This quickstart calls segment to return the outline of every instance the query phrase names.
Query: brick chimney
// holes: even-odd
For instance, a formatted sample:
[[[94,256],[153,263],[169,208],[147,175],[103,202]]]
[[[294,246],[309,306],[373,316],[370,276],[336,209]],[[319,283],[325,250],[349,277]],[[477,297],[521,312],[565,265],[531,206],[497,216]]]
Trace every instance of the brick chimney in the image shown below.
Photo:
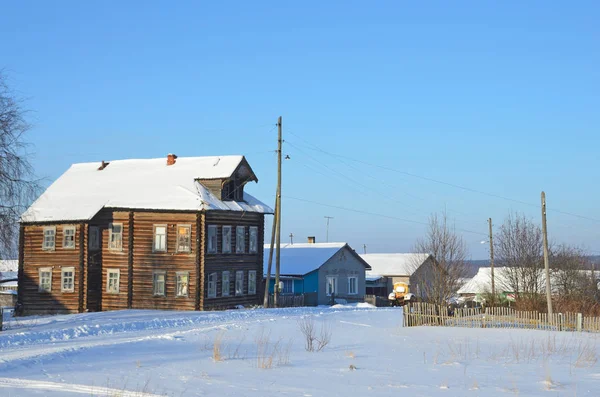
[[[176,163],[177,155],[169,153],[167,156],[167,164],[168,166],[173,165]]]
[[[98,170],[102,170],[106,168],[109,164],[110,163],[103,161],[105,160],[102,160],[101,165],[98,169]]]
[[[308,243],[311,244],[315,244],[316,241],[315,236],[309,236],[308,239]]]

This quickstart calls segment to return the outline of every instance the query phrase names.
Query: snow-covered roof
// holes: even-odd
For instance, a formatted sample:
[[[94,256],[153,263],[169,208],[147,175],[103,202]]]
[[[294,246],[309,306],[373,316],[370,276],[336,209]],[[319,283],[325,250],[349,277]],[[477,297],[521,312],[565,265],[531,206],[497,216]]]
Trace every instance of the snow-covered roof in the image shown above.
[[[245,192],[244,202],[220,201],[196,179],[229,179],[241,163],[246,161],[243,156],[219,156],[217,157],[178,157],[174,165],[167,165],[166,158],[125,160],[110,161],[104,169],[99,170],[100,162],[74,164],[41,195],[21,217],[23,222],[38,222],[84,220],[90,220],[102,207],[141,209],[174,210],[227,210],[272,213],[272,209]]]
[[[320,267],[336,253],[347,245],[346,243],[300,243],[296,244],[290,244],[282,245],[280,251],[280,275],[304,275],[313,271]],[[267,275],[270,244],[264,244],[264,274]],[[274,249],[271,275],[275,275],[275,251]]]
[[[0,280],[14,279],[18,278],[18,260],[0,260]],[[9,281],[11,282],[0,283],[0,287],[5,288],[17,288],[17,281]]]
[[[18,260],[0,260],[0,272],[17,272],[18,270]]]
[[[377,276],[411,276],[430,256],[430,254],[422,253],[376,253],[372,254],[360,254],[361,258],[367,262],[371,266],[371,270],[367,272],[367,277],[373,278]]]
[[[466,282],[457,292],[459,294],[482,294],[491,292],[491,267],[480,267],[477,274],[471,279]],[[511,274],[515,275],[519,268],[499,267],[494,267],[494,281],[496,292],[514,292],[511,283]],[[560,270],[551,269],[550,279],[551,281],[551,287],[553,292],[558,291],[558,285],[560,282]],[[537,280],[539,290],[544,290],[546,277],[544,269],[539,269]],[[597,274],[587,270],[579,270],[580,274],[590,277]]]
[[[458,294],[479,294],[491,292],[491,267],[480,267],[476,275],[465,283],[458,291]],[[505,276],[506,272],[504,267],[496,267],[494,270],[494,277],[495,287],[497,291],[504,291],[508,285],[508,281]]]

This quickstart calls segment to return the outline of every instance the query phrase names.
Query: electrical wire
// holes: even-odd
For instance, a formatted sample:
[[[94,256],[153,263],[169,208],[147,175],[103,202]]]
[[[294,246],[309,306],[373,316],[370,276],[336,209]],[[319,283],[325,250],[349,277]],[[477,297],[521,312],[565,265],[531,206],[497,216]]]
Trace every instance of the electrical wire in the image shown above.
[[[372,167],[394,172],[435,183],[474,193],[475,193],[524,205],[537,208],[541,208],[540,205],[484,191],[432,178],[419,175],[405,171],[396,169],[388,166],[384,166],[357,159],[347,156],[329,152],[311,143],[305,139],[289,130],[285,131],[300,139],[309,145],[314,147],[314,150],[321,152],[324,154],[338,158],[342,158]],[[546,211],[550,211],[595,222],[600,222],[600,219],[593,218],[563,210],[548,207]]]

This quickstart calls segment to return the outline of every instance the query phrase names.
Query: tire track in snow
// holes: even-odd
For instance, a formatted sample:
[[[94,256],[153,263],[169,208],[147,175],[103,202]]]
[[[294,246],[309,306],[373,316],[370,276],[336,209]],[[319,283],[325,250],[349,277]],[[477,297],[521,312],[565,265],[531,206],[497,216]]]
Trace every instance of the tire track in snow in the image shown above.
[[[0,378],[0,388],[28,389],[48,391],[66,392],[96,396],[109,396],[132,397],[161,397],[155,394],[137,391],[130,391],[122,389],[116,389],[105,387],[83,385],[81,384],[73,384],[43,381],[12,378]]]
[[[186,330],[180,330],[169,333],[123,338],[103,338],[100,340],[78,341],[77,342],[69,341],[61,342],[61,345],[45,346],[34,345],[28,348],[23,348],[7,350],[3,351],[0,359],[0,363],[7,364],[16,361],[24,360],[57,354],[78,351],[98,347],[147,341],[165,339],[171,339],[175,336],[195,332],[208,332],[214,330],[228,328],[235,325],[234,323],[230,323]],[[95,339],[98,337],[90,337]]]

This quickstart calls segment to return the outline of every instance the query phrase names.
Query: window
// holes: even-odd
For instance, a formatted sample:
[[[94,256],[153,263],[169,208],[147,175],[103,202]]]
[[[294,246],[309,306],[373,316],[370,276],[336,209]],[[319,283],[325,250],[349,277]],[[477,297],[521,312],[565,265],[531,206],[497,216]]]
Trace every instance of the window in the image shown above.
[[[63,248],[70,249],[75,249],[75,236],[76,230],[74,226],[68,226],[63,228]]]
[[[208,228],[207,249],[208,253],[217,253],[217,226],[215,225],[209,225]]]
[[[52,282],[52,268],[48,267],[44,268],[40,268],[39,271],[39,292],[51,292]]]
[[[357,284],[358,282],[357,277],[349,277],[348,280],[348,293],[349,295],[353,295],[357,294]]]
[[[208,290],[207,288],[209,298],[212,298],[216,297],[216,292],[217,288],[216,283],[217,285],[217,273],[210,273],[208,277]]]
[[[238,295],[243,295],[244,271],[238,271],[236,272],[235,289],[235,294]]]
[[[165,285],[166,273],[163,271],[157,271],[153,272],[153,295],[156,296],[165,296]]]
[[[154,225],[154,237],[153,252],[167,252],[167,225]]]
[[[326,295],[329,296],[337,294],[337,277],[331,276],[327,276],[326,279]]]
[[[231,226],[223,226],[222,231],[222,253],[231,253]]]
[[[252,253],[257,253],[258,251],[258,227],[250,227],[249,230],[249,252]]]
[[[191,225],[178,225],[177,230],[177,252],[191,252]]]
[[[99,249],[100,247],[100,231],[98,227],[96,226],[90,226],[89,231],[89,249],[94,251]]]
[[[293,294],[294,292],[294,280],[292,279],[284,279],[280,281],[283,282],[283,289],[281,293],[284,294]]]
[[[181,297],[187,297],[188,295],[189,279],[189,273],[187,272],[177,272],[176,275],[176,296]]]
[[[236,195],[235,194],[236,190],[235,186],[235,182],[236,181],[232,180],[227,182],[223,185],[222,192],[222,197],[224,201],[228,201],[235,200]]]
[[[123,230],[123,225],[120,223],[110,223],[109,226],[109,247],[108,245],[109,250],[115,250],[120,251],[122,250]]]
[[[43,243],[43,250],[54,250],[55,248],[55,242],[56,228],[54,227],[45,227],[43,230],[44,234]]]
[[[236,253],[245,253],[245,227],[243,226],[237,226],[236,229]]]
[[[106,292],[109,293],[119,294],[120,274],[120,270],[118,269],[108,269],[107,272],[107,283]]]
[[[229,271],[224,271],[222,274],[222,296],[229,296],[230,294],[230,275]]]
[[[248,294],[251,295],[255,295],[256,293],[256,271],[249,271],[248,276]]]
[[[61,271],[61,291],[64,292],[74,292],[74,267],[64,267]]]

